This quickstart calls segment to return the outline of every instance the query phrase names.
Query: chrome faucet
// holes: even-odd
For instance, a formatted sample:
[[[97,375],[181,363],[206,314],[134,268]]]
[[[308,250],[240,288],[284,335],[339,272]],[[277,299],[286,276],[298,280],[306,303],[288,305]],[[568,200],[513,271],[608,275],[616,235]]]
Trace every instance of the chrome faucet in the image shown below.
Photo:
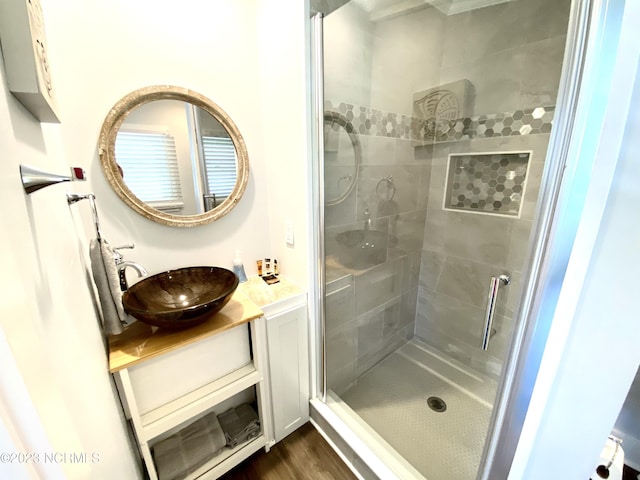
[[[128,261],[124,261],[118,264],[117,264],[120,286],[121,290],[123,291],[127,290],[128,286],[126,275],[126,268],[130,267],[137,271],[139,277],[143,277],[149,274],[148,273],[145,268],[141,265],[135,262]]]
[[[148,275],[147,270],[141,265],[135,262],[129,261],[125,261],[123,255],[118,251],[121,249],[133,249],[135,244],[130,244],[119,247],[113,248],[114,254],[114,258],[117,269],[121,291],[126,291],[128,288],[128,284],[126,276],[126,271],[127,267],[133,268],[138,274],[140,278]]]
[[[366,208],[364,212],[364,218],[365,216],[364,225],[364,230],[370,230],[371,226],[371,216],[370,212],[368,208]]]

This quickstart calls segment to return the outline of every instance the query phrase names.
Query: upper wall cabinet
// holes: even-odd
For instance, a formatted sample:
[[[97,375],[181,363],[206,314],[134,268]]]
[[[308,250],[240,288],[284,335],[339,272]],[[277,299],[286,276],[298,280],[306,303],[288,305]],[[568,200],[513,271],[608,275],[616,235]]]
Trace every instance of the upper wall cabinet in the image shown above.
[[[200,94],[184,88],[172,86],[153,86],[136,90],[123,98],[109,111],[102,128],[99,140],[99,155],[104,174],[118,196],[137,213],[149,219],[169,226],[188,227],[209,223],[229,213],[236,205],[244,193],[249,178],[249,161],[245,143],[235,124],[217,104]]]
[[[56,99],[49,65],[47,44],[45,34],[43,15],[39,0],[0,1],[0,34],[8,87],[12,94],[41,122],[54,123],[60,123],[56,110]]]

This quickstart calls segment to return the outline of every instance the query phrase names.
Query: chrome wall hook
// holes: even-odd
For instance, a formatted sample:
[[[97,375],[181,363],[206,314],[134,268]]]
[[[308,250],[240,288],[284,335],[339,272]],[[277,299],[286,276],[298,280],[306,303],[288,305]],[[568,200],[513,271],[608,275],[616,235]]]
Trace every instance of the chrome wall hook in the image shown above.
[[[46,172],[27,165],[20,165],[20,173],[23,186],[26,193],[30,194],[38,190],[51,185],[63,182],[74,181],[86,181],[86,174],[83,168],[77,167],[71,167],[71,175],[67,176],[59,175]]]

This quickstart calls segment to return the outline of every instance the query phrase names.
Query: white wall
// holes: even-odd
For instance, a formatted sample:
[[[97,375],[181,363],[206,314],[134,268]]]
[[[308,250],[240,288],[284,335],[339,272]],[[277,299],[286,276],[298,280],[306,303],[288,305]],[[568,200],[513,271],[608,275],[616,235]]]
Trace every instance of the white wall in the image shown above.
[[[269,231],[268,216],[269,201],[266,182],[260,181],[267,174],[263,154],[263,133],[260,115],[260,93],[256,79],[259,75],[255,1],[220,2],[207,6],[195,1],[181,3],[180,8],[160,9],[157,2],[145,1],[132,3],[121,1],[94,4],[75,0],[61,4],[52,2],[44,6],[54,79],[61,99],[62,135],[67,157],[88,169],[89,182],[74,189],[95,192],[105,237],[114,245],[134,242],[137,248],[124,257],[142,263],[150,273],[183,266],[203,263],[230,267],[236,247],[241,249],[246,260],[268,256],[271,242],[263,236],[256,242],[256,233]],[[170,84],[190,88],[215,101],[233,119],[247,143],[251,172],[246,192],[236,208],[229,215],[210,225],[186,229],[171,228],[154,223],[133,212],[111,190],[102,173],[96,153],[98,133],[108,111],[121,97],[138,88],[156,84]],[[247,265],[247,274],[255,273],[255,265]],[[85,205],[77,207],[89,219]]]
[[[435,8],[431,7],[373,24],[371,88],[371,97],[369,105],[374,108],[389,112],[401,113],[407,115],[413,115],[413,95],[420,91],[436,87],[440,84],[442,57],[446,45],[443,41],[447,23],[447,17]]]
[[[598,72],[586,70],[585,76],[587,85],[604,70],[612,68],[611,92],[607,81],[601,85],[590,106],[596,123],[600,119],[599,105],[607,98],[603,126],[595,139],[576,139],[581,158],[595,157],[593,169],[586,174],[589,182],[575,242],[573,246],[524,426],[509,478],[515,480],[547,478],[580,479],[589,478],[598,463],[599,455],[618,415],[640,363],[637,294],[640,284],[637,272],[640,267],[640,226],[637,213],[640,192],[637,187],[639,179],[640,127],[640,53],[637,26],[640,16],[640,5],[636,2],[611,1],[608,8],[614,23],[621,23],[619,42],[609,40],[602,42],[604,63],[600,63]],[[592,141],[595,147],[583,148]],[[578,186],[573,191],[580,197]]]
[[[351,1],[323,20],[324,40],[323,58],[324,64],[324,91],[325,101],[331,101],[336,105],[340,102],[346,102],[369,107],[371,100],[372,51],[371,46],[372,26],[366,13],[358,6]]]
[[[297,0],[287,0],[276,4],[269,0],[258,0],[259,71],[261,80],[259,86],[260,103],[254,107],[261,107],[261,114],[258,119],[261,123],[263,141],[262,160],[266,166],[266,175],[255,178],[257,183],[263,183],[267,188],[266,196],[257,196],[254,208],[269,205],[267,216],[269,237],[259,230],[253,229],[247,235],[251,243],[258,244],[253,248],[260,248],[263,241],[270,242],[271,250],[260,255],[268,257],[267,253],[278,259],[281,273],[294,280],[303,287],[307,286],[309,274],[309,257],[310,241],[308,233],[310,227],[309,210],[311,183],[310,174],[309,103],[306,104],[310,81],[305,63],[310,38],[308,2]],[[290,245],[284,240],[287,221],[293,228],[294,245]],[[251,261],[250,270],[255,270],[255,262]],[[264,215],[265,209],[261,208],[259,214]],[[248,257],[254,259],[260,256]]]
[[[290,8],[279,5],[277,23],[266,15],[274,6],[254,0],[216,2],[208,6],[194,0],[181,3],[180,8],[158,9],[157,2],[145,1],[133,3],[121,1],[101,4],[74,1],[46,8],[51,59],[60,96],[66,100],[61,106],[62,130],[67,155],[88,169],[90,184],[79,188],[93,190],[96,195],[105,236],[113,245],[134,242],[137,250],[125,253],[127,258],[140,262],[152,273],[175,267],[205,263],[231,267],[235,249],[242,250],[247,274],[256,274],[255,259],[276,255],[274,250],[284,244],[284,235],[277,236],[281,243],[271,243],[269,212],[296,205],[288,214],[302,228],[306,221],[301,176],[305,175],[306,125],[303,121],[292,122],[291,118],[301,118],[305,111],[304,68],[304,2],[290,2]],[[100,169],[96,153],[97,138],[102,121],[114,103],[132,90],[152,84],[171,84],[188,87],[214,100],[235,122],[247,145],[251,170],[249,182],[242,200],[231,213],[213,224],[190,229],[171,228],[153,223],[135,214],[112,192]],[[281,273],[302,284],[306,283],[306,268],[301,268],[295,260],[306,249],[301,237],[294,249],[279,251],[288,258],[279,258]],[[274,46],[273,31],[279,31],[279,44],[288,47],[287,53],[268,46]],[[275,139],[285,143],[272,151],[265,148]],[[270,98],[271,105],[263,105],[265,97]],[[287,191],[286,200],[276,193]],[[267,181],[270,174],[276,174],[273,181]],[[292,172],[288,165],[298,165]]]
[[[278,255],[282,274],[305,286],[307,281],[306,209],[307,159],[305,57],[305,3],[294,0],[280,3],[276,10],[264,0],[229,0],[206,3],[190,0],[169,8],[148,0],[133,3],[120,0],[104,3],[42,0],[53,81],[59,103],[60,125],[40,125],[6,90],[3,69],[0,100],[0,153],[4,163],[0,179],[2,205],[0,246],[4,252],[0,324],[24,384],[53,449],[66,452],[99,451],[102,460],[97,464],[61,466],[68,478],[137,478],[121,420],[119,407],[110,385],[87,261],[88,241],[94,235],[88,203],[66,206],[65,191],[95,192],[104,236],[114,245],[135,242],[136,250],[124,253],[126,258],[140,262],[152,273],[185,265],[210,264],[231,267],[235,249],[242,249],[248,275],[256,272],[254,259]],[[109,109],[124,95],[142,86],[172,84],[193,89],[217,102],[235,122],[247,143],[251,169],[249,184],[242,200],[230,214],[213,224],[189,229],[172,228],[152,223],[129,209],[111,190],[100,169],[96,146],[101,125]],[[20,162],[66,175],[68,165],[85,167],[89,182],[53,186],[26,197],[17,172]],[[295,246],[285,248],[282,219],[291,217],[297,233]],[[17,418],[9,412],[4,420]]]
[[[0,301],[0,328],[6,338],[7,355],[15,361],[16,382],[2,385],[2,403],[14,428],[17,443],[30,447],[33,443],[33,426],[25,433],[18,433],[27,426],[19,421],[23,410],[32,407],[39,417],[31,419],[35,425],[42,424],[43,433],[54,452],[99,453],[100,463],[65,464],[61,467],[68,478],[136,478],[136,472],[125,434],[118,404],[110,385],[106,357],[97,323],[97,319],[79,239],[85,233],[74,225],[64,194],[65,188],[57,186],[30,196],[24,194],[19,176],[19,163],[26,163],[64,174],[68,173],[59,126],[41,126],[6,90],[4,69],[0,69],[0,102],[0,147],[3,165],[0,175],[0,202],[2,206],[0,248],[4,253]],[[33,467],[44,476],[49,465],[39,464]],[[19,385],[23,387],[20,403],[15,402]],[[3,376],[7,375],[10,366],[3,362]],[[3,470],[4,465],[0,465],[0,477],[4,477]]]

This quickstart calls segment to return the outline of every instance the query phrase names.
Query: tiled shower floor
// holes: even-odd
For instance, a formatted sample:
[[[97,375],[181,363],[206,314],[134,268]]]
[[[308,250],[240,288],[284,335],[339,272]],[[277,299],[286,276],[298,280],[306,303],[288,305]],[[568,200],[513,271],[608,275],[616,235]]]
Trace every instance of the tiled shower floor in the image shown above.
[[[428,480],[467,480],[475,478],[481,455],[491,413],[491,405],[496,389],[495,383],[448,361],[425,345],[415,341],[411,341],[386,358],[358,379],[357,383],[342,395],[342,399],[401,455]],[[433,396],[441,398],[446,404],[446,410],[440,413],[432,410],[428,405],[427,399]]]

